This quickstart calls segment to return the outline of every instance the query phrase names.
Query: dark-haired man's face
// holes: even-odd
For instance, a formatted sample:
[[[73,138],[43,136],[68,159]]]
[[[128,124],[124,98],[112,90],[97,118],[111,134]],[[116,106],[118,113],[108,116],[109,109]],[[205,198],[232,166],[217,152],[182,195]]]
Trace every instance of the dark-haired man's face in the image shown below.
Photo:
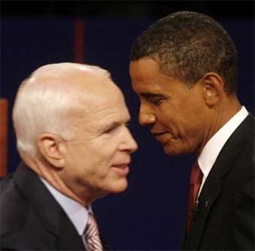
[[[140,106],[139,121],[141,125],[150,127],[152,133],[159,142],[163,145],[165,153],[170,156],[180,155],[195,152],[199,152],[207,140],[210,134],[210,111],[203,98],[203,85],[199,82],[192,88],[188,87],[185,83],[170,77],[162,73],[157,62],[149,58],[144,58],[130,63],[130,74],[132,82],[132,86],[135,93],[139,96],[140,102]]]

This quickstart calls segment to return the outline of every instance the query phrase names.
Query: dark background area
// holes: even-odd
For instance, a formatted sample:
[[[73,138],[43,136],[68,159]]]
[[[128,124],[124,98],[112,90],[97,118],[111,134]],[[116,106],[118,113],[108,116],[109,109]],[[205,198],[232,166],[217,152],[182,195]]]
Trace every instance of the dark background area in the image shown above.
[[[137,116],[139,104],[137,97],[132,92],[128,73],[129,53],[132,43],[138,34],[157,19],[177,10],[190,10],[202,12],[210,15],[220,22],[230,34],[238,48],[240,65],[239,70],[239,97],[241,101],[250,111],[254,113],[254,1],[1,1],[1,69],[0,96],[9,99],[9,154],[8,158],[9,172],[13,172],[20,160],[15,147],[15,137],[12,126],[11,111],[16,91],[20,82],[36,68],[43,64],[55,62],[74,60],[74,24],[78,19],[84,21],[84,62],[99,65],[109,70],[112,74],[113,79],[124,91],[132,119],[130,128],[139,145],[139,149],[133,156],[129,178],[129,187],[124,193],[117,195],[111,195],[95,202],[94,207],[103,235],[108,242],[112,250],[179,250],[182,237],[182,230],[186,209],[189,173],[195,156],[186,156],[170,158],[164,154],[162,147],[147,130],[139,125]]]
[[[1,1],[1,12],[2,16],[13,15],[22,15],[39,16],[43,15],[56,16],[61,16],[102,17],[133,17],[137,16],[142,17],[152,17],[159,18],[171,12],[183,9],[190,9],[198,11],[202,11],[211,15],[221,17],[231,17],[254,18],[254,1],[195,1],[191,0],[187,1],[129,1],[88,1],[84,0],[78,1],[16,1],[9,0],[5,1]]]
[[[10,15],[31,15],[35,16],[46,15],[78,16],[97,17],[131,17],[140,16],[149,17],[147,16],[158,18],[168,14],[169,10],[174,11],[185,8],[191,10],[202,11],[205,13],[209,13],[214,16],[221,17],[242,17],[246,18],[248,17],[253,19],[254,15],[254,1],[174,1],[99,1],[14,1],[11,0],[7,1],[1,1],[1,12],[3,16]]]

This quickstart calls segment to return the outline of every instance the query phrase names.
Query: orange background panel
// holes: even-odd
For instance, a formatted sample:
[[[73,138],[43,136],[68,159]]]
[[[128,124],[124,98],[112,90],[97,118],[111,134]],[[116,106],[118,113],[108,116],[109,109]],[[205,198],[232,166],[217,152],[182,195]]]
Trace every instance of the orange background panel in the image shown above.
[[[7,147],[8,129],[8,100],[3,98],[1,98],[0,101],[0,177],[2,177],[7,174]]]

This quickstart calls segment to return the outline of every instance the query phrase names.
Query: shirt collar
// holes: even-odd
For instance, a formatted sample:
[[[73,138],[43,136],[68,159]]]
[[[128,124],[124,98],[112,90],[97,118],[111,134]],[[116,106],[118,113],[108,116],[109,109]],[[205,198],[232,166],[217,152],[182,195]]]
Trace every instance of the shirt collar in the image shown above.
[[[241,110],[236,113],[223,127],[219,129],[207,143],[203,149],[198,159],[198,162],[201,169],[205,178],[207,177],[213,165],[214,164],[219,153],[228,139],[234,131],[242,122],[248,115],[248,112],[244,106],[242,106]]]
[[[77,202],[61,193],[50,184],[46,180],[41,177],[40,178],[45,185],[56,200],[60,205],[67,215],[75,227],[80,237],[83,233],[87,224],[88,218],[88,212],[92,210],[90,206],[88,210],[83,206]]]

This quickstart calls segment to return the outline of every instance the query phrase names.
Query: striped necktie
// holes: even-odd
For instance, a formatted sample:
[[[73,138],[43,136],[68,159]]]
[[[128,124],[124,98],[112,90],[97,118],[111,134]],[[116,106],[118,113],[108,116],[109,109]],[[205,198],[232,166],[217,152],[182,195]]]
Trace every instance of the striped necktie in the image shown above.
[[[192,220],[194,212],[195,206],[196,208],[196,203],[199,190],[200,187],[202,182],[203,174],[198,164],[198,162],[196,162],[192,168],[190,178],[190,183],[189,198],[188,202],[187,219],[187,223],[186,228],[187,226],[187,231],[189,230],[190,224]]]
[[[99,231],[97,225],[97,224],[94,217],[92,213],[89,213],[88,215],[88,219],[87,226],[85,232],[85,237],[89,251],[102,251],[103,249],[99,235]]]

